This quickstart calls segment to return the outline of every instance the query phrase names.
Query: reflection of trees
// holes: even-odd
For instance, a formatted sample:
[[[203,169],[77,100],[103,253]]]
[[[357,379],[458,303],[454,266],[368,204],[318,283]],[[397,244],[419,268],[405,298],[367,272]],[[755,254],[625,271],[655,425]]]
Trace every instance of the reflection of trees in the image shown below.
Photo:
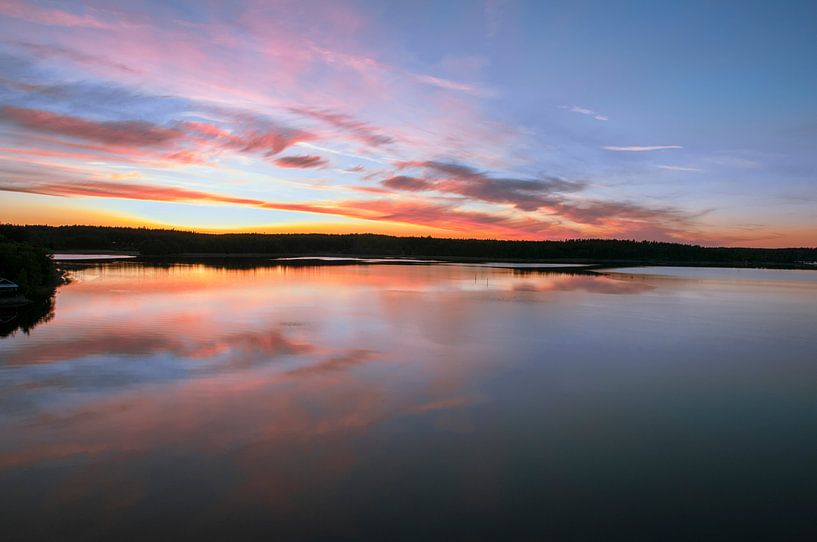
[[[6,337],[13,334],[19,330],[26,334],[39,324],[47,322],[53,318],[54,314],[55,298],[51,295],[36,300],[23,306],[11,308],[0,308],[0,337]]]

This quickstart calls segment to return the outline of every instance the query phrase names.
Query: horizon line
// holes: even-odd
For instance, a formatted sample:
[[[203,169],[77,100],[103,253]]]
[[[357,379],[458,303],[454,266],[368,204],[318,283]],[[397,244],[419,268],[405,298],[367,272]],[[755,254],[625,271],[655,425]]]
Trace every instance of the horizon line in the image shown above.
[[[758,247],[738,246],[710,245],[701,243],[650,239],[590,237],[581,237],[558,239],[516,239],[480,237],[446,237],[427,235],[403,235],[369,232],[358,232],[330,233],[317,231],[301,232],[223,231],[199,231],[192,229],[180,229],[170,226],[158,226],[154,227],[146,226],[73,224],[50,225],[46,224],[19,224],[2,222],[0,227],[9,227],[70,228],[74,227],[85,228],[98,228],[176,232],[198,235],[234,235],[297,236],[319,235],[330,236],[349,236],[354,235],[387,237],[403,239],[430,239],[460,241],[489,241],[509,243],[561,243],[581,241],[597,241],[665,244],[698,247],[708,249],[773,250],[817,250],[817,246]]]

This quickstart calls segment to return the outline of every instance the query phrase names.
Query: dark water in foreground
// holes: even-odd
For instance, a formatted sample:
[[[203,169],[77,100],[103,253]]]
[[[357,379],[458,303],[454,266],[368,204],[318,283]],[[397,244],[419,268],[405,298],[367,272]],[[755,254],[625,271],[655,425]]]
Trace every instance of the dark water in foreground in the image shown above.
[[[75,272],[76,282],[60,289],[52,320],[0,341],[0,540],[262,539],[271,540],[725,540],[814,540],[817,533],[817,271],[665,270],[592,276],[453,266],[389,266],[274,267],[232,270],[193,265],[162,267],[112,263]]]

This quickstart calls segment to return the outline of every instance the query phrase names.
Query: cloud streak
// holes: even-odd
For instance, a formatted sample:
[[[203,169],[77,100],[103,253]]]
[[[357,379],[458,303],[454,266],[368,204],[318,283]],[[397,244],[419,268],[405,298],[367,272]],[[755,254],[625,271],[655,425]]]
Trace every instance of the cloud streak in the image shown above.
[[[703,170],[698,168],[681,166],[669,165],[657,165],[656,168],[673,171],[699,172]]]
[[[626,152],[645,152],[662,150],[683,149],[683,146],[675,145],[663,145],[659,146],[604,146],[603,149],[611,151]]]
[[[0,5],[0,14],[20,19],[28,22],[51,26],[74,27],[97,29],[111,29],[112,25],[92,15],[78,15],[65,10],[44,8],[28,3],[16,0],[4,0]]]
[[[477,88],[475,86],[450,80],[425,74],[414,74],[413,76],[417,81],[444,89],[457,91],[477,95],[481,95],[486,94],[486,92]]]
[[[435,189],[436,184],[428,180],[400,175],[398,176],[394,176],[381,181],[381,183],[384,187],[397,190],[414,192],[423,191],[427,191]]]
[[[319,156],[313,155],[293,155],[281,157],[275,160],[274,163],[280,167],[291,168],[314,168],[323,167],[328,164],[327,160]]]
[[[63,115],[46,111],[3,105],[0,109],[0,122],[10,123],[33,131],[71,137],[99,143],[121,146],[152,147],[165,145],[182,137],[181,132],[175,129],[167,128],[146,121],[105,121],[99,122],[68,115]]]
[[[207,192],[176,187],[120,182],[94,181],[83,181],[79,182],[48,182],[23,184],[0,184],[0,190],[18,192],[65,197],[90,197],[128,199],[169,202],[206,203],[217,203],[261,206],[265,202],[259,200],[215,194]]]
[[[610,119],[606,116],[591,109],[575,105],[569,106],[564,105],[559,108],[567,110],[571,112],[593,117],[596,120],[603,121],[607,121]]]
[[[578,181],[570,181],[555,177],[544,177],[527,179],[495,177],[466,165],[455,163],[435,161],[401,162],[397,164],[400,169],[423,169],[428,177],[422,178],[403,176],[395,176],[380,182],[383,186],[399,190],[418,191],[434,191],[458,195],[487,202],[512,205],[521,211],[533,211],[555,202],[554,195],[561,193],[577,192],[585,188],[586,183]]]
[[[456,195],[488,203],[512,205],[516,210],[528,213],[542,212],[559,222],[570,221],[580,228],[621,232],[642,229],[648,224],[652,224],[655,235],[667,236],[675,235],[693,226],[694,218],[690,214],[673,207],[651,207],[631,202],[603,201],[584,198],[577,201],[570,198],[571,194],[587,189],[587,183],[580,181],[571,181],[555,177],[544,177],[528,179],[494,177],[466,165],[444,162],[430,161],[426,162],[407,162],[397,163],[400,169],[420,168],[426,172],[426,177],[421,178],[403,175],[393,176],[380,182],[382,187],[409,192],[433,191]]]
[[[396,142],[392,137],[382,134],[376,128],[369,124],[342,113],[332,111],[308,108],[292,107],[289,111],[313,119],[318,120],[342,131],[359,141],[365,144],[374,147],[378,147]]]
[[[132,74],[140,74],[141,71],[122,63],[111,61],[100,56],[88,54],[58,46],[25,42],[17,42],[17,45],[28,50],[38,57],[46,59],[62,59],[89,66],[96,66],[104,68],[108,68]]]
[[[31,183],[10,182],[0,183],[0,191],[19,192],[72,198],[79,197],[130,199],[152,201],[203,204],[222,204],[248,206],[265,209],[333,215],[368,220],[406,223],[459,232],[471,232],[487,226],[510,237],[528,237],[532,235],[565,235],[572,230],[560,227],[547,220],[510,216],[506,214],[461,210],[449,205],[431,203],[420,200],[397,200],[390,199],[326,201],[304,203],[268,201],[260,199],[238,197],[184,188],[125,182],[95,181],[64,181]]]
[[[284,126],[262,117],[235,113],[231,117],[232,128],[225,128],[208,122],[190,121],[175,122],[167,126],[142,120],[100,121],[45,110],[4,105],[0,107],[0,124],[12,125],[26,132],[57,137],[52,143],[70,147],[89,143],[93,145],[84,150],[106,153],[122,154],[187,163],[207,163],[202,154],[228,151],[272,157],[298,143],[316,140],[320,136],[304,130]],[[292,156],[278,164],[284,167],[318,167],[326,164],[321,158],[306,160]]]

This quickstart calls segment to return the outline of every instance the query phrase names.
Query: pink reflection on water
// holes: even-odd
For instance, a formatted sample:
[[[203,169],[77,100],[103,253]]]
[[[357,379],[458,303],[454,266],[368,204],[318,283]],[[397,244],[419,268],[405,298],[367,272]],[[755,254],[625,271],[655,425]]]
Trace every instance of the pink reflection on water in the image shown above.
[[[26,337],[15,337],[1,344],[4,364],[22,371],[25,378],[0,396],[11,404],[30,398],[44,398],[2,421],[4,433],[15,435],[0,445],[0,472],[48,465],[73,464],[66,475],[54,480],[41,504],[45,512],[93,505],[105,525],[131,507],[140,506],[179,480],[157,477],[149,465],[191,461],[187,468],[213,478],[214,509],[250,503],[278,513],[296,513],[311,490],[342,484],[361,463],[356,443],[378,425],[402,418],[427,417],[437,432],[470,433],[475,426],[470,407],[482,400],[475,383],[502,363],[501,346],[487,342],[483,327],[492,325],[479,308],[479,303],[534,295],[544,305],[561,292],[639,293],[648,290],[643,281],[578,275],[546,274],[451,266],[383,266],[279,267],[228,269],[195,265],[160,267],[109,265],[75,271],[75,281],[59,291],[55,318]]]

